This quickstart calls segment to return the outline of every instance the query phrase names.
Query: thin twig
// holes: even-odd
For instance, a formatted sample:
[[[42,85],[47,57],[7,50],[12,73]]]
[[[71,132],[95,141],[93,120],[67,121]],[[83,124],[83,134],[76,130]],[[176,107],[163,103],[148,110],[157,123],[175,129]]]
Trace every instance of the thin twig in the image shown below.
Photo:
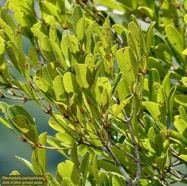
[[[105,147],[107,151],[114,161],[116,165],[122,174],[125,178],[128,183],[131,183],[132,181],[130,177],[124,169],[121,164],[113,153],[108,143],[105,145]]]
[[[137,168],[136,175],[135,179],[130,183],[129,181],[129,185],[134,186],[138,184],[140,179],[141,171],[141,165],[139,152],[138,147],[134,134],[131,124],[131,121],[132,117],[128,117],[124,109],[122,111],[123,117],[124,115],[125,120],[123,120],[123,124],[124,122],[127,126],[131,136],[132,142],[133,144],[136,157]],[[119,99],[118,99],[114,97],[113,96],[113,100],[119,105],[120,103]]]
[[[127,124],[128,129],[130,133],[132,141],[133,144],[136,157],[137,168],[136,175],[135,179],[132,182],[132,186],[137,185],[139,183],[141,172],[141,166],[139,152],[138,147],[134,134],[131,124],[131,120],[132,118],[127,116],[127,115],[124,109],[123,108],[122,112],[125,118],[124,123]]]

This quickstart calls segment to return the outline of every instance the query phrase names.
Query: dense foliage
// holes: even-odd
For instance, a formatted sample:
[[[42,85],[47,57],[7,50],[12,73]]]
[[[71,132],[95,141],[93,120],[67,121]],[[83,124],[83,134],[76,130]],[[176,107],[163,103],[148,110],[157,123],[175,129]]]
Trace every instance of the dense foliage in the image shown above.
[[[5,6],[0,8],[0,94],[1,98],[0,111],[5,115],[0,118],[0,122],[16,135],[23,141],[31,145],[34,150],[30,161],[17,157],[22,162],[37,175],[43,175],[47,185],[104,185],[108,186],[113,185],[117,186],[128,185],[169,185],[177,182],[187,183],[187,174],[176,169],[179,164],[186,168],[187,162],[187,116],[186,112],[187,102],[187,56],[186,42],[187,0],[158,0],[154,1],[146,0],[94,0],[36,0],[7,0]],[[35,102],[46,114],[51,116],[48,123],[56,132],[56,136],[50,136],[45,132],[38,135],[37,128],[37,123],[24,107],[30,101]],[[56,175],[51,175],[50,170],[46,170],[46,158],[48,149],[56,150],[68,159],[58,164]],[[22,100],[22,105],[9,105],[3,101],[4,98]],[[30,40],[30,47],[28,52],[24,52],[23,38]],[[20,173],[13,171],[12,175]],[[19,73],[20,78],[16,78]]]

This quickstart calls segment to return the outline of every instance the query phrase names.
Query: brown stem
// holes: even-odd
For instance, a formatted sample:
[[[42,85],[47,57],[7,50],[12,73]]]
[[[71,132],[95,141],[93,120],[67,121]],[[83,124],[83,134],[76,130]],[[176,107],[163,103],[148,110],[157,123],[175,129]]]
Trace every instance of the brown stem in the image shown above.
[[[133,180],[131,185],[133,186],[138,185],[140,179],[141,171],[140,157],[138,147],[134,134],[131,124],[131,120],[132,118],[127,116],[126,112],[123,109],[122,112],[125,118],[125,120],[123,121],[127,126],[131,136],[132,142],[133,144],[136,157],[137,168],[136,175],[135,179]]]

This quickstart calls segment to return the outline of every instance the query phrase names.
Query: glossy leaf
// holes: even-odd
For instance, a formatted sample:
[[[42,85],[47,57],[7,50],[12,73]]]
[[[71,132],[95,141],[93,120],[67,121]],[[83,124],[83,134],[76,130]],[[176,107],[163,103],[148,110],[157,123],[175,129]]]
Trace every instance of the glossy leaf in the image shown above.
[[[52,88],[47,81],[37,76],[33,76],[35,77],[33,78],[35,83],[37,86],[41,91],[41,93],[42,91],[44,95],[50,100],[55,97],[54,92]]]
[[[36,125],[32,117],[31,116],[23,107],[14,105],[12,106],[11,106],[7,109],[7,113],[10,120],[16,129],[27,138],[35,144],[38,143],[38,137]]]
[[[108,175],[107,174],[107,173],[100,171],[98,174],[99,178],[100,182],[99,180],[100,184],[106,185],[109,185],[110,184],[110,180]]]
[[[158,104],[150,101],[146,101],[145,103],[144,101],[144,104],[149,112],[150,112],[151,115],[155,121],[159,126],[161,129],[165,130],[166,126],[165,116],[163,116],[161,112]]]
[[[161,170],[163,170],[166,164],[167,156],[167,154],[164,155],[159,157],[155,159],[155,161],[158,166]]]
[[[41,169],[44,176],[46,176],[47,164],[47,149],[46,151],[45,147],[43,148],[39,148],[38,151],[38,159],[40,166]],[[42,146],[46,146],[47,144],[47,132],[45,132],[39,135],[39,142]]]
[[[172,87],[174,88],[171,88],[168,96],[168,110],[169,120],[172,121],[172,116],[174,103],[174,99],[176,90],[176,87]]]
[[[185,122],[187,122],[187,115],[185,110],[183,106],[179,106],[180,119],[181,119]]]
[[[53,185],[60,186],[60,183],[49,173],[47,173],[47,178],[48,182],[52,184]]]
[[[135,56],[132,49],[128,47],[118,50],[116,56],[117,54],[117,58],[119,65],[119,66],[126,80],[130,86],[135,82],[135,78],[138,72],[138,68]]]
[[[115,111],[113,116],[114,118],[118,116],[118,114],[122,112],[122,110],[127,106],[125,105],[129,104],[133,96],[131,93],[125,100],[123,100],[117,108],[116,111]]]
[[[32,165],[30,162],[23,158],[16,156],[17,159],[24,164],[33,172],[34,172]]]
[[[180,119],[176,119],[178,120],[175,120],[174,125],[179,132],[181,134],[185,137],[187,138],[187,123],[184,121]]]
[[[183,84],[187,87],[187,77],[183,77],[182,80]]]
[[[157,23],[155,22],[153,22],[149,27],[146,34],[146,43],[147,55],[148,55],[150,51],[153,38],[153,36],[154,32],[153,34],[155,24]]]
[[[73,164],[74,163],[68,160],[65,160],[67,161],[58,164],[58,168],[59,174],[63,177],[61,178],[70,180],[71,183],[75,185],[79,185],[80,176],[77,167]]]
[[[77,5],[77,7],[76,5],[73,11],[73,25],[75,30],[76,30],[77,24],[79,21],[83,16],[82,10],[80,6],[81,5]]]
[[[152,20],[156,20],[156,15],[154,11],[154,10],[149,7],[143,6],[139,6],[138,9],[139,10],[147,16],[151,18]]]
[[[65,91],[65,88],[63,82],[63,77],[59,75],[59,76],[56,77],[53,82],[53,88],[55,93],[56,99],[56,101],[66,101],[67,97],[67,95]]]
[[[93,158],[91,167],[92,169],[92,173],[96,181],[96,183],[99,183],[99,179],[98,172],[97,167],[98,169],[97,165],[98,167],[97,162],[97,156],[96,154]]]
[[[179,33],[174,26],[169,25],[168,24],[165,28],[166,35],[169,42],[172,48],[177,54],[184,64],[183,59],[184,61],[184,56],[182,56],[182,53],[184,49],[184,45],[183,38],[182,39]]]
[[[79,44],[78,40],[74,35],[70,35],[68,32],[67,35],[64,35],[61,42],[61,48],[62,52],[66,58],[67,59],[70,61],[70,64],[74,64],[75,62],[75,54],[79,52]],[[74,57],[73,55],[74,53]]]
[[[179,94],[175,96],[175,102],[182,106],[187,107],[187,96],[182,94]]]
[[[169,132],[169,136],[171,139],[172,140],[177,143],[183,146],[186,146],[187,144],[187,140],[183,135],[178,132],[171,130]]]
[[[90,71],[88,67],[86,66],[88,65],[82,64],[77,64],[75,65],[76,77],[78,84],[79,82],[80,87],[84,88],[88,88],[90,83],[92,82],[92,76]]]
[[[83,177],[84,183],[86,183],[87,173],[88,173],[89,159],[90,154],[88,151],[83,157],[80,164],[80,172],[81,172]]]
[[[63,84],[66,92],[69,93],[74,93],[79,92],[79,86],[76,79],[75,75],[69,72],[66,72],[63,77]]]
[[[34,66],[34,67],[38,68],[39,64],[38,63],[38,57],[36,51],[34,47],[30,47],[28,53],[29,57],[31,61]]]
[[[112,185],[115,186],[123,185],[124,183],[123,179],[122,179],[119,177],[115,175],[115,176],[112,177]]]

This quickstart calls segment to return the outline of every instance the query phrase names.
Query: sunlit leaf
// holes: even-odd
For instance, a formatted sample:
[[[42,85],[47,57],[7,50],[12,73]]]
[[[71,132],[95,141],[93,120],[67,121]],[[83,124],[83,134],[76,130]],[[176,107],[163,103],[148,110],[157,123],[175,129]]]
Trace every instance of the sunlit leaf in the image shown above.
[[[118,50],[116,56],[117,54],[117,58],[119,65],[119,66],[127,82],[130,86],[134,83],[136,75],[137,75],[138,71],[138,65],[134,54],[132,49],[128,47]]]
[[[68,160],[65,160],[67,161],[58,164],[58,169],[59,173],[62,177],[63,179],[67,179],[71,181],[72,183],[72,184],[76,185],[80,185],[79,184],[80,177],[78,169],[73,163],[74,162],[72,162]]]
[[[32,117],[31,116],[23,107],[14,105],[12,106],[11,106],[7,109],[7,113],[9,117],[9,118],[13,124],[16,129],[27,138],[35,144],[39,143],[38,142],[38,137],[36,125]]]

